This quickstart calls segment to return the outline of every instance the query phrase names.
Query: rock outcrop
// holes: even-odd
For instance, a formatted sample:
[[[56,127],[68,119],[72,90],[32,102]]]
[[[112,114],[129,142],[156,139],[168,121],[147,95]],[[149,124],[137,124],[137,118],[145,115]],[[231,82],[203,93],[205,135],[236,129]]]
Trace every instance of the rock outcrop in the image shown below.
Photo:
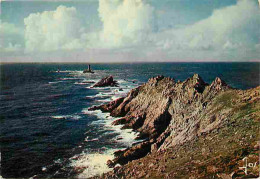
[[[118,85],[117,81],[114,80],[112,76],[107,76],[109,77],[106,77],[102,79],[92,86],[95,87],[100,87],[113,86],[111,87],[115,86],[119,86]]]
[[[123,128],[132,128],[140,133],[139,138],[144,140],[123,151],[118,151],[115,155],[115,159],[109,162],[109,166],[112,167],[118,163],[122,165],[126,164],[131,161],[142,158],[149,155],[157,156],[159,154],[174,148],[178,148],[201,137],[209,134],[213,131],[223,128],[231,123],[241,108],[245,108],[250,104],[259,105],[260,97],[259,93],[260,87],[246,91],[234,89],[230,87],[221,79],[217,78],[210,84],[205,83],[199,75],[196,74],[182,82],[177,82],[173,79],[160,76],[151,79],[146,83],[139,87],[131,90],[125,98],[120,98],[107,104],[91,108],[90,110],[95,110],[99,109],[105,112],[110,112],[111,116],[119,117],[121,118],[113,122],[114,125],[123,124]],[[259,120],[259,111],[256,111],[249,113]],[[126,172],[121,172],[122,175],[127,176]],[[159,170],[166,170],[162,168]]]

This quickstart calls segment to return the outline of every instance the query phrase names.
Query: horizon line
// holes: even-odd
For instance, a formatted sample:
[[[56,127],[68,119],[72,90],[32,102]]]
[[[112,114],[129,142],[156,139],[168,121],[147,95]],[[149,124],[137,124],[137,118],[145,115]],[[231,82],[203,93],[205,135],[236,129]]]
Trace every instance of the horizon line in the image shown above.
[[[57,61],[49,62],[51,61],[45,62],[37,62],[33,61],[23,62],[18,62],[14,61],[8,62],[1,62],[0,60],[0,64],[130,64],[147,63],[260,63],[260,60],[252,60],[248,61],[142,61],[124,62],[126,61],[119,62],[115,61],[107,62],[85,62],[77,61],[79,62],[68,61],[60,62],[62,61]]]

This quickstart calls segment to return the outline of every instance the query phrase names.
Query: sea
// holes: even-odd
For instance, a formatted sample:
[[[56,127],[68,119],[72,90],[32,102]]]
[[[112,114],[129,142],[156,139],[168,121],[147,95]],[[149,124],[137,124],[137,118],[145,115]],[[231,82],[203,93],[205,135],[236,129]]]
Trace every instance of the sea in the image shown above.
[[[91,64],[94,74],[84,74],[83,70],[87,68],[87,64],[45,64],[41,63],[15,64],[0,64],[0,124],[1,169],[0,178],[28,178],[32,177],[43,178],[64,178],[68,177],[83,178],[99,175],[110,170],[106,165],[106,161],[113,158],[113,152],[130,146],[134,143],[139,141],[135,140],[138,133],[129,129],[122,130],[120,126],[110,125],[115,118],[106,113],[99,111],[89,112],[88,108],[96,105],[100,105],[126,95],[130,90],[146,82],[149,78],[161,75],[183,81],[197,72],[206,82],[210,83],[217,77],[221,78],[234,88],[247,89],[259,86],[259,63],[235,63],[137,63]],[[119,82],[119,87],[92,88],[94,83],[111,74]]]

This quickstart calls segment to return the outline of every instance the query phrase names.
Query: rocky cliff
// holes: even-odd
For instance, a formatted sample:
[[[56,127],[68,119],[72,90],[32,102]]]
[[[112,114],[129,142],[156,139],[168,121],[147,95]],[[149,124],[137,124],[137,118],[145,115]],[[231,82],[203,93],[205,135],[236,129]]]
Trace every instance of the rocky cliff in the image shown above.
[[[259,96],[260,87],[244,91],[231,88],[221,79],[217,78],[210,84],[205,83],[199,75],[196,74],[182,82],[177,82],[173,79],[160,76],[151,79],[146,83],[130,91],[126,98],[121,98],[104,105],[94,107],[88,110],[95,110],[99,109],[105,112],[110,112],[111,116],[119,117],[121,118],[113,122],[114,125],[123,124],[123,128],[132,128],[140,133],[139,137],[143,142],[138,143],[123,151],[119,151],[115,153],[116,158],[112,161],[108,161],[108,165],[111,167],[118,163],[125,166],[119,168],[115,168],[113,172],[103,175],[107,177],[139,178],[147,176],[158,177],[180,177],[184,172],[186,179],[195,175],[195,178],[209,176],[209,173],[213,176],[221,178],[221,174],[231,176],[232,167],[238,168],[239,162],[244,157],[259,149],[255,145],[259,138],[259,123],[260,115],[259,104],[260,94]],[[217,151],[222,157],[222,152],[229,154],[228,159],[238,161],[231,166],[228,171],[218,171],[218,164],[212,164],[213,172],[206,167],[201,173],[194,163],[194,168],[190,168],[192,163],[196,161],[194,157],[198,155],[202,158],[205,157],[201,150],[207,153],[205,161],[211,161],[219,155],[211,155],[211,151]],[[182,160],[178,162],[183,164],[181,173],[176,172],[176,166],[180,155],[184,155],[188,154],[183,158],[185,165]],[[245,148],[247,146],[247,152],[237,155],[232,153]],[[132,165],[136,162],[141,163],[146,166]],[[230,147],[228,141],[234,139]],[[240,145],[241,141],[246,141],[244,145]],[[220,145],[226,145],[226,147],[216,145],[214,141]],[[166,163],[170,160],[175,160],[175,162]],[[194,174],[189,172],[194,170]],[[255,170],[252,174],[256,175]]]

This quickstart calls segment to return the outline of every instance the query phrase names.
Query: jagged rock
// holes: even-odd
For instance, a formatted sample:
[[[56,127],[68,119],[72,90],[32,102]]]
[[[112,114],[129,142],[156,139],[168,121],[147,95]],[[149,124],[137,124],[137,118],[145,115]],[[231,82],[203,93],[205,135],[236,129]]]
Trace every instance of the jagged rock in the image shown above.
[[[155,143],[151,145],[151,152],[156,152],[158,150],[158,146],[157,143]]]
[[[93,85],[93,87],[99,87],[114,86],[118,86],[118,84],[116,80],[115,82],[112,76],[107,76],[109,77],[106,77],[100,80],[100,81]]]
[[[170,148],[183,145],[187,142],[214,131],[220,128],[229,121],[229,116],[232,115],[232,105],[239,103],[252,103],[259,100],[259,90],[255,89],[249,90],[245,92],[231,88],[222,79],[216,78],[209,86],[197,73],[183,82],[176,83],[174,79],[159,76],[149,79],[148,82],[136,88],[131,90],[125,98],[121,98],[107,104],[92,108],[91,110],[99,109],[106,112],[110,112],[110,116],[121,117],[113,122],[113,125],[123,125],[123,128],[131,128],[140,133],[140,138],[145,139],[145,141],[134,145],[126,150],[115,152],[116,157],[112,162],[114,166],[117,162],[122,165],[130,161],[146,156],[149,152],[154,153],[158,153],[163,152]],[[161,168],[160,172],[164,173],[164,168]],[[210,152],[203,152],[206,154],[210,154]]]
[[[118,119],[112,122],[112,125],[121,125],[126,123],[126,118],[123,117],[123,118]]]
[[[100,106],[94,106],[89,108],[88,107],[88,111],[93,111],[101,109],[100,108]]]
[[[109,160],[107,161],[107,165],[109,168],[113,168],[115,165],[113,161]]]
[[[227,88],[231,88],[226,84],[226,82],[218,77],[216,77],[216,79],[211,83],[210,88],[211,89],[213,89],[219,91],[223,89],[223,90]]]
[[[89,111],[100,110],[103,112],[110,112],[115,108],[117,107],[123,102],[124,98],[119,98],[115,100],[110,102],[110,103],[102,105],[103,106],[94,106],[88,109]]]
[[[122,165],[128,163],[128,162],[133,160],[138,159],[145,156],[150,150],[150,143],[146,141],[147,142],[142,142],[133,146],[133,147],[127,149],[123,151],[117,151],[115,154],[116,157],[115,158],[113,161],[114,164],[120,163],[118,164]]]
[[[128,94],[128,95],[118,107],[113,109],[112,113],[111,111],[111,116],[118,117],[126,115],[126,113],[127,113],[129,109],[128,110],[127,106],[129,103],[130,102],[137,96],[141,87],[139,87],[132,89]]]

